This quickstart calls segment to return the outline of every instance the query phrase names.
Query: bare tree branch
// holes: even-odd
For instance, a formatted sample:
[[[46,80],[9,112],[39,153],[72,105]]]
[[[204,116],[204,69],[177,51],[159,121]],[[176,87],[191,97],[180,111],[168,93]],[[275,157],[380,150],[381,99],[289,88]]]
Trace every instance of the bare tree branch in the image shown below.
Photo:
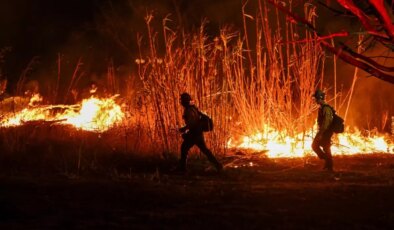
[[[304,18],[297,15],[276,2],[272,0],[266,0],[271,4],[284,13],[288,15],[295,21],[304,25],[317,36],[316,40],[325,48],[330,52],[335,54],[342,60],[365,71],[378,78],[389,83],[394,84],[394,76],[384,72],[394,72],[394,67],[390,67],[382,65],[364,55],[358,53],[342,43],[339,43],[341,48],[337,48],[331,45],[323,39],[328,36],[322,36],[312,24]],[[378,25],[372,24],[369,16],[354,4],[352,0],[337,0],[343,7],[353,13],[359,19],[363,26],[372,37],[373,38],[371,42],[377,41],[389,48],[394,46],[394,42],[392,34],[394,34],[394,26],[390,23],[390,18],[386,10],[385,11],[383,0],[378,0],[373,3],[378,13],[381,14],[381,19],[384,23],[384,33],[377,29]],[[334,33],[332,37],[339,37],[334,35],[339,33]]]

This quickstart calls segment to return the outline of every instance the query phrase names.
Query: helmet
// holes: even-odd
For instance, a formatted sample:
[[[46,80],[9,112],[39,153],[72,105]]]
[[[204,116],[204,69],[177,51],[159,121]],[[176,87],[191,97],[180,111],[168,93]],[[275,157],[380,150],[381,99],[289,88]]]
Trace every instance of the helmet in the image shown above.
[[[325,93],[321,90],[319,89],[318,88],[312,96],[316,99],[324,100],[325,98]]]
[[[181,101],[186,102],[190,102],[192,100],[190,94],[186,93],[182,93],[180,96]]]

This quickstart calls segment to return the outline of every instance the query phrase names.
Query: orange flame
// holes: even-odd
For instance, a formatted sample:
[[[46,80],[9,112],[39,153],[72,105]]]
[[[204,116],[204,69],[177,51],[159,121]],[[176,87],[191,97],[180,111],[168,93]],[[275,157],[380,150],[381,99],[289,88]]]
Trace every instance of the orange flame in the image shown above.
[[[115,102],[115,97],[101,99],[93,97],[83,100],[80,104],[72,105],[58,105],[36,106],[33,105],[43,99],[39,95],[35,95],[30,101],[29,107],[15,113],[5,114],[0,121],[0,127],[8,127],[17,126],[36,121],[53,122],[60,124],[70,125],[79,129],[97,132],[103,132],[121,123],[125,119],[125,114],[122,110],[120,105]],[[302,157],[312,154],[311,146],[314,134],[312,128],[310,132],[304,133],[300,133],[293,136],[288,135],[285,131],[279,131],[269,127],[265,126],[262,132],[257,132],[251,135],[246,135],[239,138],[234,138],[229,139],[227,146],[231,148],[245,149],[249,149],[257,151],[264,151],[268,157],[272,158],[281,157]],[[351,132],[348,130],[342,134],[334,135],[332,149],[333,155],[345,155],[363,153],[394,153],[394,145],[392,141],[389,145],[389,137],[379,134],[374,134],[364,135],[357,129]]]
[[[311,147],[313,139],[313,135],[312,131],[308,133],[299,133],[293,137],[289,136],[284,133],[268,127],[265,127],[264,134],[260,132],[236,139],[232,138],[228,141],[228,147],[233,148],[248,149],[258,151],[266,151],[266,155],[271,158],[280,157],[303,157],[307,155],[313,154]],[[394,153],[394,144],[388,144],[388,138],[383,135],[375,134],[367,136],[362,135],[360,131],[356,129],[357,130],[350,132],[348,129],[345,133],[334,135],[333,139],[332,151],[333,155],[346,155],[364,153]]]
[[[67,119],[63,123],[72,125],[76,127],[84,130],[95,131],[105,131],[116,124],[123,120],[125,115],[122,111],[120,106],[116,104],[112,98],[103,99],[91,98],[82,101],[81,109],[76,113],[72,110],[68,110],[67,113],[59,117],[61,119]]]
[[[36,121],[53,121],[62,124],[68,124],[80,129],[99,132],[103,132],[120,123],[124,119],[125,115],[121,108],[113,99],[116,97],[100,99],[92,97],[84,100],[79,104],[75,105],[61,105],[39,106],[26,108],[18,112],[7,115],[0,121],[0,126],[5,127],[9,127],[21,125],[27,122]],[[55,109],[62,112],[54,113]]]

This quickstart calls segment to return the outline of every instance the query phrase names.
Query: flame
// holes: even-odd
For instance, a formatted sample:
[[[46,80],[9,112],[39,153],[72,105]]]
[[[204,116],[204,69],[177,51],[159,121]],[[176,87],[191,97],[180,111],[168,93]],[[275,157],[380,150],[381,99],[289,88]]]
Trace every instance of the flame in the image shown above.
[[[34,106],[39,103],[42,102],[43,99],[41,95],[37,93],[38,94],[35,94],[31,97],[29,102],[29,106]]]
[[[83,130],[103,132],[120,123],[124,119],[125,115],[120,106],[115,102],[114,97],[101,99],[92,97],[84,100],[79,104],[75,105],[61,105],[39,106],[26,108],[18,112],[7,115],[0,121],[0,126],[5,127],[9,127],[21,125],[28,122],[38,121],[55,122],[61,124],[67,124]],[[58,112],[53,112],[57,110]]]
[[[84,99],[81,103],[73,105],[54,105],[40,106],[34,105],[43,99],[38,95],[34,95],[31,99],[28,107],[23,109],[18,112],[5,114],[0,121],[0,127],[9,127],[22,125],[31,122],[52,122],[59,124],[70,125],[79,129],[97,132],[103,132],[121,123],[125,119],[125,114],[120,106],[114,100],[116,96],[109,98],[98,98],[92,97],[88,99]],[[284,131],[278,131],[268,126],[264,126],[263,131],[248,135],[243,136],[236,138],[232,136],[227,143],[228,148],[249,149],[256,151],[264,151],[267,156],[271,158],[282,157],[303,157],[314,153],[311,148],[315,127],[310,132],[300,133],[293,135],[289,135]],[[386,136],[372,132],[367,135],[356,129],[353,132],[348,129],[345,133],[334,135],[333,140],[332,151],[333,155],[346,155],[364,153],[394,153],[394,144],[388,142],[389,138]]]
[[[122,121],[125,115],[122,111],[120,106],[116,104],[112,98],[103,99],[93,98],[83,100],[81,108],[76,114],[73,110],[66,111],[69,113],[63,115],[58,118],[62,119],[66,119],[63,123],[72,125],[76,127],[84,130],[95,131],[105,131],[114,125]]]
[[[287,157],[303,157],[307,155],[313,154],[311,147],[313,139],[313,134],[311,130],[309,133],[300,133],[293,136],[286,135],[285,133],[268,127],[264,127],[264,132],[257,132],[251,135],[243,136],[237,139],[231,137],[226,145],[230,148],[247,149],[257,151],[264,151],[268,158]],[[332,155],[347,155],[365,153],[394,153],[394,144],[389,144],[387,139],[390,139],[382,134],[371,134],[367,136],[362,134],[359,130],[349,131],[349,128],[345,133],[334,135],[332,139]]]

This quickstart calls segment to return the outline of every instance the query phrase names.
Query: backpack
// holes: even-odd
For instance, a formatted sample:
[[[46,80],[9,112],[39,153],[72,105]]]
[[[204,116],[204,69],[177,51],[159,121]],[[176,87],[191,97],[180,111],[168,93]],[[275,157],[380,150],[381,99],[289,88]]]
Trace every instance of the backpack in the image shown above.
[[[204,132],[212,131],[213,129],[213,121],[211,117],[210,117],[206,114],[199,111],[198,111],[200,115],[200,123],[201,127]]]
[[[336,112],[331,106],[327,105],[325,105],[330,107],[330,108],[333,112],[333,119],[331,124],[330,127],[334,133],[343,133],[344,131],[344,119],[336,114]]]

